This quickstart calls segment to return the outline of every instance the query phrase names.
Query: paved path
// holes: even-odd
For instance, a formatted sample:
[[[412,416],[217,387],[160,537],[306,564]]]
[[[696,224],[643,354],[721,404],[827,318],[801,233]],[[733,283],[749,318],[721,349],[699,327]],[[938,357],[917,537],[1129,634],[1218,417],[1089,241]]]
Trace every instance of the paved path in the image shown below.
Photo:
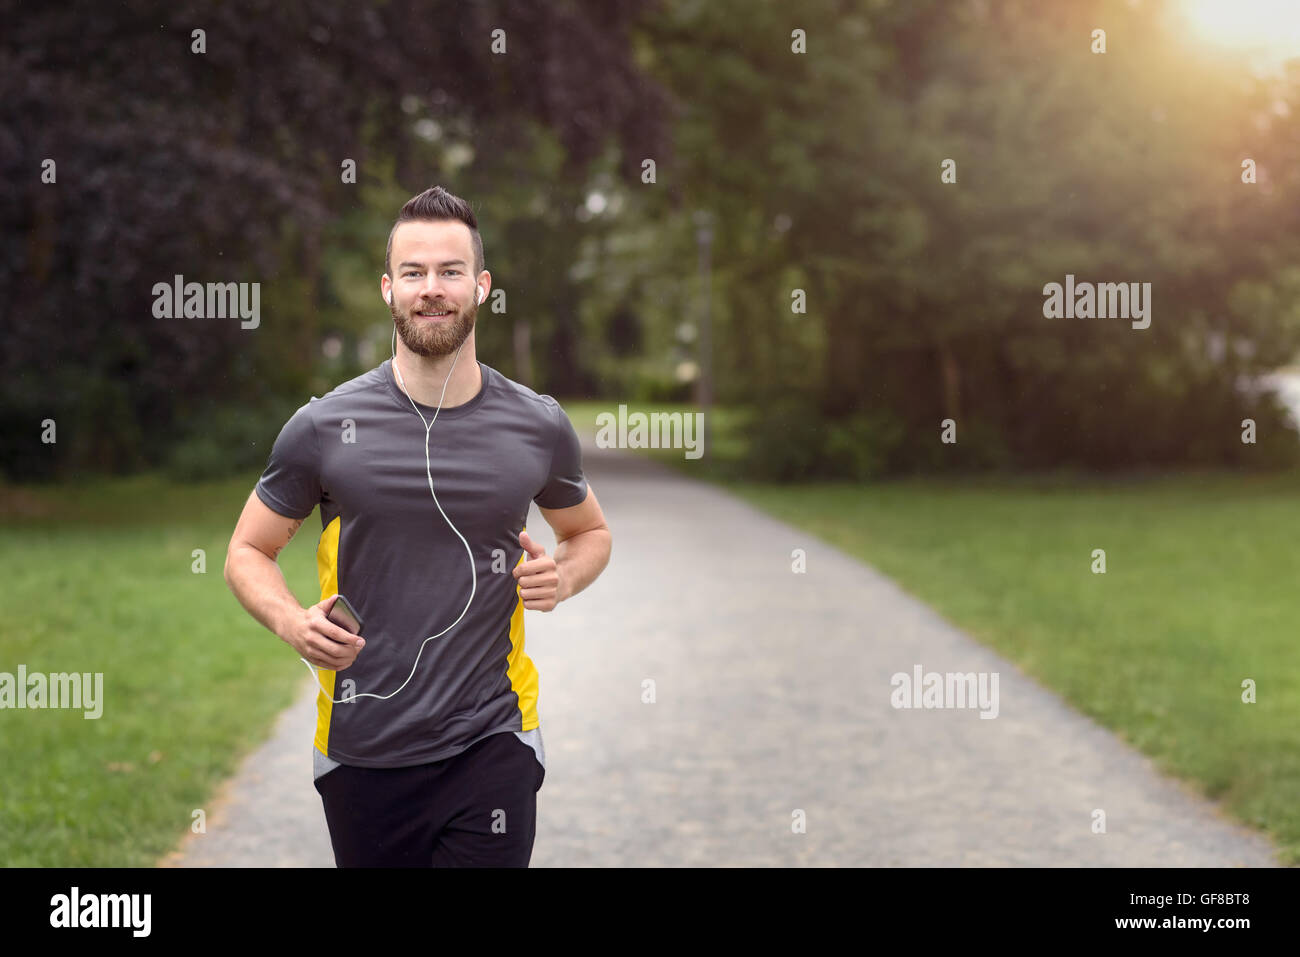
[[[1214,805],[1154,770],[1150,762],[865,565],[713,488],[625,454],[592,450],[585,466],[615,535],[611,565],[592,587],[550,614],[528,612],[526,648],[541,673],[540,714],[549,770],[540,794],[533,866],[933,866],[1258,866],[1276,863],[1269,842],[1223,816]],[[211,808],[207,834],[189,838],[171,862],[183,866],[333,866],[324,819],[311,779],[312,689],[305,682],[302,696]],[[999,672],[999,715],[988,721],[972,710],[895,710],[890,703],[890,676],[919,664],[928,672]],[[553,537],[534,509],[528,526],[553,551]],[[807,573],[792,574],[790,554],[795,547],[807,550]],[[1093,809],[1105,810],[1106,834],[1092,833]],[[655,681],[655,703],[642,702],[644,679]],[[796,809],[806,816],[806,833],[791,830]]]

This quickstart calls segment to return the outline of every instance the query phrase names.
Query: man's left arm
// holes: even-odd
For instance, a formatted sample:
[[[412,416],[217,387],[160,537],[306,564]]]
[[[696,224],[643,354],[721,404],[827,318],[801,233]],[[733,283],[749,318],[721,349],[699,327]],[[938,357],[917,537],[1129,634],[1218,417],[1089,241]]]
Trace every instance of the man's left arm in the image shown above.
[[[515,567],[513,574],[518,582],[525,609],[552,611],[559,602],[569,598],[586,588],[607,566],[612,548],[612,536],[593,490],[588,483],[587,496],[582,503],[568,508],[554,509],[539,508],[540,513],[554,531],[557,544],[554,557],[547,556],[543,548],[531,539],[526,532],[521,532],[520,544],[528,552],[528,559]]]

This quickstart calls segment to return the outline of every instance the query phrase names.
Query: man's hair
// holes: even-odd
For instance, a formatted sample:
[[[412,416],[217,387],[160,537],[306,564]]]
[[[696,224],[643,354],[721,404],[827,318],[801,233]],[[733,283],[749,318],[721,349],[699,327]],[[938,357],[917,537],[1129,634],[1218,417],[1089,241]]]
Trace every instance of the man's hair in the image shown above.
[[[397,227],[406,222],[456,220],[464,223],[470,230],[474,255],[474,278],[485,269],[483,247],[474,212],[466,201],[448,192],[440,186],[434,186],[409,199],[401,209],[388,237],[385,260],[385,272],[392,278],[391,263],[392,241]]]

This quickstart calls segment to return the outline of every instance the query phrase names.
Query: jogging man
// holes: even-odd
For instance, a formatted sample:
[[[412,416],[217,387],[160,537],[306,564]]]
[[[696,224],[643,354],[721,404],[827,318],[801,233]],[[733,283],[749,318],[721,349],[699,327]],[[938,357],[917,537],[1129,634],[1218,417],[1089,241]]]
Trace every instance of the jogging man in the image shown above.
[[[314,751],[316,789],[322,798],[337,866],[528,866],[534,838],[537,793],[545,776],[545,755],[539,725],[537,671],[524,650],[524,610],[550,611],[589,585],[608,563],[612,539],[595,495],[584,478],[578,437],[559,403],[503,376],[476,358],[473,325],[491,286],[475,215],[466,202],[435,186],[406,202],[391,231],[380,290],[395,322],[394,358],[302,406],[285,424],[233,533],[225,565],[226,582],[248,612],[320,671]],[[288,590],[276,557],[317,505],[323,526],[316,553],[322,601],[303,609]],[[531,500],[554,531],[558,547],[549,557],[524,529]],[[363,621],[355,636],[326,618],[341,593]]]

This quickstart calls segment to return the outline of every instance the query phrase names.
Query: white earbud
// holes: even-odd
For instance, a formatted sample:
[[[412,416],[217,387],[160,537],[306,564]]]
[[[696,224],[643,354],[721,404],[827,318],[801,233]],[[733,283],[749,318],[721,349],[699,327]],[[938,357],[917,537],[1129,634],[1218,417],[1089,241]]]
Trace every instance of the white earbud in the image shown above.
[[[485,294],[482,288],[480,286],[478,290],[477,300],[477,304],[482,304],[485,298]]]
[[[391,307],[392,303],[392,294],[391,289],[385,293],[385,298],[387,302]]]

